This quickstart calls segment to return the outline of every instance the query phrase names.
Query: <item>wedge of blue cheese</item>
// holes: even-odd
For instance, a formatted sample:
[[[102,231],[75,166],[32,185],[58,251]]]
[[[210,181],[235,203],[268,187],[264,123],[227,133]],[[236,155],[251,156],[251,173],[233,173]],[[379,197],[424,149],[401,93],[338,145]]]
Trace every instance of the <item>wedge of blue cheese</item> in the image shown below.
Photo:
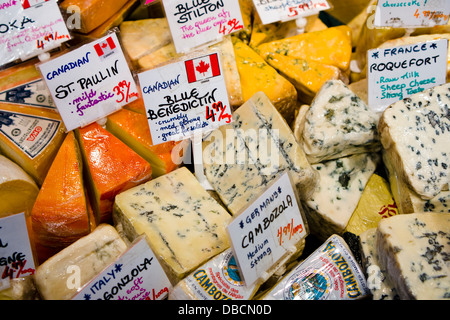
[[[78,240],[47,260],[37,268],[35,276],[35,282],[41,297],[46,300],[69,300],[77,293],[80,288],[91,280],[101,272],[127,250],[127,245],[113,226],[106,224],[101,224],[94,229],[90,234]]]
[[[401,178],[423,199],[431,199],[435,197],[442,191],[448,190],[450,178],[450,150],[448,144],[450,140],[450,83],[434,87],[408,97],[389,106],[381,116],[378,129],[383,147],[389,160]]]
[[[355,94],[340,80],[331,80],[324,83],[320,90],[312,102],[306,115],[305,122],[302,134],[302,144],[309,162],[313,164],[354,154],[361,153],[374,152],[380,150],[381,145],[378,137],[377,127],[379,116],[373,111]]]
[[[323,240],[334,234],[342,234],[356,208],[369,179],[375,171],[379,163],[381,158],[378,153],[362,153],[313,165],[313,167],[319,174],[319,183],[310,199],[306,201],[306,206],[307,218],[311,233]]]
[[[268,184],[285,171],[290,172],[297,190],[301,199],[308,199],[314,190],[317,183],[317,174],[308,161],[302,148],[296,140],[290,127],[263,92],[259,92],[254,95],[233,113],[234,121],[230,124],[224,125],[210,133],[203,141],[203,162],[205,175],[210,183],[230,212],[234,215],[238,213],[264,191]]]
[[[229,247],[229,243],[226,228],[232,216],[208,194],[195,177],[186,167],[182,167],[177,170],[125,191],[116,196],[113,213],[114,224],[120,224],[124,233],[131,242],[139,235],[145,234],[151,248],[160,261],[162,266],[172,283],[175,284],[206,261]]]
[[[428,213],[414,213],[397,215],[383,220],[378,224],[376,238],[376,248],[379,257],[380,267],[386,271],[387,276],[394,285],[401,299],[433,300],[450,299],[450,214],[426,212]]]
[[[376,248],[376,228],[370,228],[360,234],[360,241],[362,264],[364,270],[367,278],[367,286],[371,292],[373,300],[398,300],[399,298],[395,288],[391,282],[386,276],[386,271],[382,269],[379,264],[379,260]]]

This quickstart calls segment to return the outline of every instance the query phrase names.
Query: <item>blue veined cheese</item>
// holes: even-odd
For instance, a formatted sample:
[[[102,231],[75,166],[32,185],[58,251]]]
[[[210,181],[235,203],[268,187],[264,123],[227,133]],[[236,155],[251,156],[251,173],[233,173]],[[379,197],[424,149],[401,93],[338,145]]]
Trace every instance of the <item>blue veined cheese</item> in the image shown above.
[[[325,239],[335,233],[342,234],[358,204],[367,183],[379,164],[380,160],[378,153],[364,153],[327,161],[312,166],[319,174],[319,183],[310,199],[306,203],[306,214],[311,233],[316,235],[319,239]]]
[[[378,224],[376,238],[376,249],[378,253],[381,268],[386,270],[386,275],[394,285],[401,299],[433,300],[450,299],[450,213],[421,213],[401,214],[383,220]]]
[[[325,83],[315,97],[306,115],[302,136],[303,147],[310,163],[317,163],[354,154],[378,151],[381,147],[377,131],[377,127],[379,116],[373,111],[369,109],[367,105],[340,80],[330,80]]]
[[[121,224],[123,231],[132,242],[140,234],[145,234],[150,247],[161,262],[162,266],[172,283],[175,284],[207,260],[229,248],[229,243],[226,228],[231,219],[231,215],[207,193],[195,177],[185,166],[176,170],[116,195],[113,213],[114,223]]]
[[[317,174],[307,160],[303,150],[295,138],[289,126],[263,92],[258,92],[233,113],[234,121],[211,132],[209,136],[204,138],[203,145],[203,163],[206,177],[214,189],[232,214],[236,214],[260,195],[271,181],[286,170],[290,172],[301,199],[308,199],[314,190],[317,183]]]
[[[367,277],[367,286],[371,292],[373,300],[395,300],[400,299],[395,288],[391,282],[386,276],[386,271],[380,268],[378,255],[376,249],[376,228],[371,228],[360,234],[360,241],[362,265]]]
[[[404,180],[423,200],[432,199],[442,191],[448,190],[450,178],[450,150],[449,146],[450,136],[450,83],[434,87],[408,97],[389,106],[381,116],[378,129],[380,134],[382,144],[388,159],[396,170],[400,178]]]

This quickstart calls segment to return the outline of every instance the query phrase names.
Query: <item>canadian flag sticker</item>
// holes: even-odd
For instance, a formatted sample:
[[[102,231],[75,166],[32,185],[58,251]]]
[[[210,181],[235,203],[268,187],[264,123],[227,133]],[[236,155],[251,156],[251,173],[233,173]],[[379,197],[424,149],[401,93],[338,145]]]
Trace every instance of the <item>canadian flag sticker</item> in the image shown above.
[[[219,54],[215,53],[213,54],[194,59],[185,61],[185,65],[187,74],[188,82],[191,83],[198,81],[200,81],[221,75],[219,63],[218,55]]]
[[[104,58],[105,58],[111,55],[116,47],[116,45],[112,37],[109,37],[105,39],[105,41],[100,42],[94,45],[94,48],[99,57]]]

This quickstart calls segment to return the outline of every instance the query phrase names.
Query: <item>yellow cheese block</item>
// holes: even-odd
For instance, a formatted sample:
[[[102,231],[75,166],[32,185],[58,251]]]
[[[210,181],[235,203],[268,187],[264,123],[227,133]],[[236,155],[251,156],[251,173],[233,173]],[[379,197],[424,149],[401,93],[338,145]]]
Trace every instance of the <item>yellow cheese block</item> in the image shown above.
[[[39,192],[39,188],[33,179],[20,167],[12,161],[4,156],[0,155],[0,218],[15,214],[24,212],[27,214],[31,213],[31,210]]]
[[[243,21],[242,20],[244,28],[235,33],[235,35],[245,43],[249,43],[252,33],[252,27],[253,13],[254,9],[253,2],[252,0],[239,0],[239,4]]]
[[[341,80],[345,83],[348,83],[348,78],[342,73],[340,69],[334,66],[320,63],[310,60],[293,58],[277,53],[269,53],[266,57],[266,61],[295,86],[299,94],[299,100],[305,103],[310,103],[325,82],[329,80]]]
[[[0,129],[0,148],[3,154],[12,160],[25,170],[37,183],[40,187],[56,154],[66,135],[66,129],[59,114],[53,111],[32,107],[8,104],[0,104],[0,118],[2,122]]]
[[[269,53],[279,53],[293,58],[310,60],[321,63],[335,66],[345,72],[349,69],[352,50],[351,33],[351,29],[347,26],[343,25],[330,28],[324,30],[304,33],[283,39],[261,44],[257,47],[257,51],[265,58]]]
[[[370,178],[361,196],[360,200],[347,225],[344,232],[350,232],[356,235],[359,235],[368,229],[377,227],[379,221],[384,218],[399,214],[397,207],[391,192],[389,183],[382,177],[374,173]]]
[[[249,46],[255,49],[261,44],[264,43],[282,39],[292,36],[296,34],[296,25],[295,20],[293,20],[282,22],[276,22],[264,25],[261,21],[258,15],[256,15],[253,22],[252,28],[252,32],[249,44]]]
[[[65,11],[69,13],[76,9],[80,10],[81,27],[75,31],[82,33],[88,33],[95,29],[107,20],[122,8],[128,0],[105,1],[107,0],[65,0],[60,3],[60,8]]]
[[[233,39],[236,61],[239,74],[244,102],[248,100],[256,93],[261,91],[265,93],[275,107],[289,124],[293,121],[297,104],[297,91],[292,83],[282,76],[261,57],[258,53],[243,42],[239,40]]]
[[[170,43],[172,39],[167,19],[165,18],[155,18],[153,19],[145,19],[133,21],[125,21],[120,24],[121,37],[122,43],[126,52],[129,56],[133,63],[137,63],[138,60],[143,57]]]
[[[6,69],[0,72],[0,92],[4,91],[8,89],[13,88],[19,85],[30,82],[31,81],[40,78],[40,72],[36,69],[35,64],[38,61],[32,60],[32,61],[20,64]]]

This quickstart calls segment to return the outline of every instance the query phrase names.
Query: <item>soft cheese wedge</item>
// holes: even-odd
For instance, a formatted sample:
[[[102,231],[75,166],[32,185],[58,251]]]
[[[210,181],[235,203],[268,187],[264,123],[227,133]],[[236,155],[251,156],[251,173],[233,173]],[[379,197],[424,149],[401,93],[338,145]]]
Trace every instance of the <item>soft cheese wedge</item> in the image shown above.
[[[229,243],[226,228],[231,219],[230,214],[211,197],[194,176],[185,166],[174,171],[131,189],[123,192],[116,196],[113,217],[116,224],[120,223],[123,227],[124,232],[131,241],[141,234],[145,234],[152,250],[159,259],[171,282],[175,284],[200,265],[229,247]]]
[[[314,191],[317,182],[316,173],[308,162],[302,149],[296,140],[292,131],[284,119],[276,109],[267,96],[262,92],[258,92],[249,100],[233,113],[234,122],[220,127],[203,140],[203,163],[207,179],[233,215],[238,213],[261,193],[271,181],[284,171],[290,172],[300,197],[307,200]]]
[[[449,114],[450,94],[450,82],[410,96],[389,106],[383,113],[380,120],[378,129],[382,144],[387,158],[396,170],[399,177],[403,180],[424,200],[433,198],[443,191],[448,190],[450,179],[450,154],[448,144],[450,140],[450,119]]]
[[[177,152],[173,149],[182,142],[178,142],[170,141],[156,145],[154,145],[152,139],[147,117],[145,114],[134,112],[125,108],[107,117],[106,129],[117,137],[152,165],[152,177],[155,178],[174,170],[180,165],[181,161],[174,153],[172,158],[172,151]]]
[[[401,299],[433,300],[450,299],[450,262],[448,258],[450,254],[450,213],[416,213],[397,215],[381,221],[377,227],[376,246],[381,268],[386,270],[387,276],[394,285]]]
[[[39,254],[39,261],[45,260],[47,254],[54,253],[66,247],[91,231],[91,226],[94,222],[84,187],[82,173],[82,161],[78,144],[72,130],[67,135],[50,168],[32,209],[31,215],[33,232],[38,251],[43,247]]]
[[[302,133],[302,141],[305,152],[310,163],[316,163],[328,160],[335,159],[353,154],[377,151],[381,148],[377,130],[377,124],[380,116],[374,112],[340,80],[330,80],[324,84],[312,102],[305,118],[304,127]]]
[[[20,167],[12,161],[4,156],[0,155],[0,218],[15,214],[24,212],[29,215],[39,192],[39,189],[35,181]]]
[[[297,92],[293,84],[281,75],[271,66],[255,51],[245,43],[239,40],[234,38],[233,41],[237,67],[239,74],[243,100],[245,102],[251,98],[255,94],[260,91],[264,92],[268,97],[272,103],[280,113],[289,123],[293,121],[297,104]]]
[[[150,164],[124,143],[97,123],[93,123],[85,127],[81,128],[76,131],[88,175],[94,210],[98,222],[111,222],[111,218],[115,196],[119,193],[152,179],[152,169]]]
[[[313,165],[313,167],[319,174],[319,183],[310,200],[306,201],[307,209],[307,217],[311,232],[322,240],[334,234],[342,234],[354,212],[356,208],[369,179],[375,171],[381,159],[377,153],[367,153],[350,156]]]
[[[101,224],[94,229],[90,234],[83,237],[55,255],[39,266],[36,271],[35,278],[37,287],[43,299],[48,300],[70,300],[77,292],[82,287],[101,272],[127,250],[127,246],[114,227],[107,224]]]

